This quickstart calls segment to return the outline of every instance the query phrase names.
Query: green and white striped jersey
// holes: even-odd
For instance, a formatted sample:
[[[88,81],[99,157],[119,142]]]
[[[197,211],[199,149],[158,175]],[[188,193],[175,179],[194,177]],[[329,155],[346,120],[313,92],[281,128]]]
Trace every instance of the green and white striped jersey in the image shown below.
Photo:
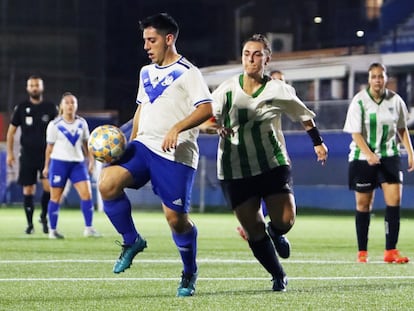
[[[213,93],[213,102],[214,114],[219,125],[233,129],[234,135],[224,138],[220,138],[218,150],[217,162],[218,178],[222,180],[237,179],[258,175],[281,165],[289,165],[288,155],[283,145],[284,142],[279,141],[275,124],[281,114],[286,113],[292,121],[307,121],[315,117],[314,113],[305,106],[301,100],[297,97],[293,88],[282,81],[265,79],[262,87],[251,96],[245,93],[242,88],[243,75],[231,77],[223,82]]]
[[[395,156],[400,154],[397,138],[397,129],[401,129],[407,127],[408,111],[405,103],[399,95],[392,91],[387,89],[380,103],[376,103],[371,96],[367,88],[356,94],[349,105],[346,119],[344,127],[344,132],[351,133],[361,133],[371,150],[381,158]],[[353,140],[350,145],[349,161],[358,160],[366,160],[366,156],[361,151]]]

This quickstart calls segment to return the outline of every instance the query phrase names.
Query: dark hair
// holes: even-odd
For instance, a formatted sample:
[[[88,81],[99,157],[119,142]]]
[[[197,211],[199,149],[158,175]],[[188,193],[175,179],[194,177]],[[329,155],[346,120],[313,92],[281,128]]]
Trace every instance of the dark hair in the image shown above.
[[[386,66],[381,63],[377,62],[375,62],[371,64],[368,69],[368,72],[372,70],[374,68],[379,68],[383,69],[383,70],[386,74],[386,71],[387,73]]]
[[[30,75],[28,79],[26,80],[43,80],[40,76],[36,75]]]
[[[248,42],[252,41],[255,42],[259,42],[263,44],[264,48],[269,54],[269,56],[272,52],[271,45],[267,38],[264,35],[260,34],[255,34],[253,35],[245,41],[243,45],[244,45]]]
[[[141,21],[140,22],[140,29],[143,31],[145,28],[152,27],[156,29],[158,33],[165,35],[170,34],[174,35],[175,38],[177,38],[179,33],[179,27],[176,21],[167,13],[159,13],[154,15],[147,17]]]
[[[74,94],[68,91],[67,91],[63,93],[61,98],[63,99],[64,97],[69,96],[76,96]]]

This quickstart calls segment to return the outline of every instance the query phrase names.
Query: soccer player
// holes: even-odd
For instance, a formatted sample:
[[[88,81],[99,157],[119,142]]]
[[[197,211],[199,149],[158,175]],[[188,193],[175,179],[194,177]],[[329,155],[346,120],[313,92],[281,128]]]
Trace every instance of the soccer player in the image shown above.
[[[291,170],[286,149],[282,147],[273,124],[274,120],[282,113],[286,113],[293,121],[301,121],[313,141],[317,160],[323,163],[327,160],[327,149],[313,121],[315,114],[304,105],[289,85],[281,81],[273,80],[264,74],[265,68],[271,58],[271,49],[269,41],[262,34],[255,34],[244,43],[242,53],[242,62],[244,73],[233,77],[223,82],[213,93],[213,109],[217,124],[210,124],[210,132],[214,126],[220,136],[218,152],[218,175],[224,195],[246,233],[249,245],[254,255],[260,263],[273,277],[273,291],[286,291],[287,277],[277,255],[290,253],[290,245],[283,236],[292,228],[295,220],[296,209],[292,186]],[[270,219],[267,232],[264,218],[260,208],[261,200],[265,202]],[[209,126],[203,123],[202,128]]]
[[[407,263],[409,258],[401,255],[396,248],[398,240],[400,225],[400,211],[403,175],[402,171],[399,147],[399,141],[404,145],[408,158],[408,172],[414,171],[413,149],[407,126],[408,113],[406,105],[400,96],[394,92],[386,88],[387,76],[386,67],[380,63],[374,63],[369,66],[368,73],[368,88],[356,93],[349,106],[344,127],[344,131],[352,135],[352,141],[350,145],[349,162],[349,188],[355,192],[356,206],[355,222],[358,247],[357,262],[367,263],[368,259],[367,249],[370,218],[376,188],[381,187],[386,205],[385,212],[385,242],[384,261],[390,263]]]
[[[56,105],[50,102],[43,100],[44,86],[43,80],[38,76],[30,76],[27,81],[27,85],[26,90],[30,98],[15,107],[7,133],[7,165],[11,167],[16,164],[13,150],[14,146],[14,137],[19,126],[21,128],[19,165],[19,170],[18,183],[23,186],[24,207],[27,223],[26,234],[30,234],[34,233],[33,217],[34,209],[34,196],[36,192],[36,188],[38,176],[42,183],[43,191],[41,198],[41,204],[42,208],[39,221],[42,223],[44,233],[48,234],[47,212],[47,208],[50,197],[50,190],[48,180],[44,178],[41,172],[44,166],[46,142],[46,129],[49,121],[55,118],[58,113]]]
[[[89,128],[85,119],[76,114],[78,107],[78,99],[71,93],[68,92],[63,94],[60,104],[60,114],[57,118],[50,122],[47,128],[47,145],[45,153],[45,165],[42,173],[44,177],[49,179],[51,190],[51,197],[48,206],[49,226],[50,224],[49,239],[62,239],[65,237],[57,231],[57,224],[61,199],[66,183],[69,179],[78,193],[81,201],[80,203],[85,225],[84,236],[89,237],[98,237],[101,235],[92,226],[94,211],[89,173],[93,172],[94,160],[88,151],[87,144],[89,136]],[[85,162],[86,158],[88,161],[88,167]]]
[[[131,140],[124,154],[118,162],[103,169],[100,176],[99,189],[103,199],[104,210],[114,227],[123,237],[122,251],[113,268],[113,273],[121,273],[130,267],[134,257],[147,247],[147,243],[135,227],[131,213],[131,203],[124,191],[126,187],[139,189],[150,181],[154,192],[161,200],[164,213],[172,233],[172,237],[181,256],[183,267],[182,275],[176,295],[182,297],[194,295],[198,269],[196,261],[197,245],[197,228],[189,218],[190,200],[195,172],[199,155],[197,142],[198,126],[212,116],[211,94],[199,70],[176,51],[176,42],[179,31],[179,27],[174,19],[166,13],[161,13],[146,18],[139,23],[143,32],[144,48],[152,64],[144,66],[140,72],[139,87],[136,101],[138,105],[134,116]]]

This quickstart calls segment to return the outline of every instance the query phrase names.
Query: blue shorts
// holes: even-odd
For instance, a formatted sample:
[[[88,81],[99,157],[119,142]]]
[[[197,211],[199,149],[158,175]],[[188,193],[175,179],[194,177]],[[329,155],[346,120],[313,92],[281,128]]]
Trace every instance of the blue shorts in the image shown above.
[[[74,184],[81,181],[86,181],[90,179],[86,166],[85,162],[76,162],[64,161],[53,159],[51,159],[49,167],[49,175],[48,177],[51,187],[64,188],[66,183],[68,179]]]
[[[195,169],[186,165],[166,159],[149,150],[145,145],[138,141],[133,141],[128,144],[125,152],[121,158],[116,164],[125,168],[132,174],[135,183],[130,187],[136,189],[143,187],[149,181],[151,181],[153,192],[162,200],[163,204],[177,212],[182,213],[188,213],[190,208],[192,188],[195,174]]]

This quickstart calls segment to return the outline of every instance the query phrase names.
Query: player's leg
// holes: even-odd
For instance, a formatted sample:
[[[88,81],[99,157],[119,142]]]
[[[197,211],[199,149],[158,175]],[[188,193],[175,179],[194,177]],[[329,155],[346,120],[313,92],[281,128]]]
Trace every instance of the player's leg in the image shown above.
[[[30,161],[32,160],[26,156],[21,155],[19,159],[19,167],[18,182],[23,188],[23,205],[26,217],[27,223],[27,227],[25,231],[26,234],[32,234],[34,231],[33,221],[34,207],[34,198],[36,191],[37,175],[37,171]]]
[[[194,295],[197,277],[197,265],[196,261],[197,251],[197,227],[190,219],[189,215],[191,196],[195,173],[195,169],[186,165],[165,159],[153,154],[151,164],[151,180],[154,191],[162,200],[163,210],[168,224],[171,230],[173,240],[181,257],[183,267],[181,280],[177,290],[177,296],[182,297],[190,296]]]
[[[99,237],[102,235],[94,229],[93,224],[93,220],[94,208],[92,200],[92,193],[90,180],[86,165],[84,162],[82,162],[73,165],[70,175],[70,182],[76,190],[80,198],[80,207],[83,215],[85,228],[84,231],[84,236],[89,237]],[[66,189],[68,181],[65,186]],[[63,200],[61,198],[60,202]]]
[[[271,221],[267,225],[267,231],[275,246],[276,250],[280,257],[285,258],[290,258],[291,247],[290,243],[285,234],[288,233],[294,224],[296,216],[296,206],[294,196],[292,193],[279,193],[277,194],[272,194],[265,197],[266,204],[268,207],[269,214]]]
[[[399,157],[392,157],[383,159],[382,158],[379,178],[384,195],[384,200],[386,205],[385,212],[385,217],[384,221],[385,225],[385,242],[384,261],[390,263],[405,263],[409,262],[409,258],[401,255],[397,249],[400,227],[400,211],[402,191],[402,181],[401,162]]]
[[[40,175],[40,180],[42,184],[43,192],[42,190],[41,201],[41,211],[40,215],[39,220],[43,227],[43,231],[46,235],[48,232],[48,222],[47,218],[48,212],[48,206],[50,199],[50,185],[48,179],[43,177],[41,173]]]
[[[365,264],[368,260],[368,237],[370,222],[370,217],[376,190],[378,183],[377,177],[378,171],[377,165],[373,166],[369,165],[367,161],[362,161],[356,160],[350,162],[348,174],[349,189],[355,191],[355,201],[356,205],[355,220],[355,224],[358,248],[357,261]]]
[[[68,177],[68,172],[70,169],[72,164],[69,162],[52,159],[51,158],[49,168],[49,174],[48,179],[50,187],[50,198],[47,209],[48,213],[49,223],[49,239],[62,239],[65,237],[57,231],[58,217],[59,219],[60,202],[63,191],[66,181]]]
[[[149,172],[146,166],[146,151],[141,143],[134,141],[129,143],[125,152],[121,159],[114,165],[109,165],[102,169],[99,179],[99,188],[103,201],[103,208],[105,213],[119,234],[121,234],[123,239],[121,255],[114,265],[113,272],[118,273],[123,272],[131,266],[133,258],[147,247],[145,239],[141,237],[136,228],[132,216],[132,208],[131,203],[124,190],[127,187],[139,188],[146,184],[149,180]]]
[[[274,246],[269,236],[266,234],[264,217],[260,209],[260,194],[266,179],[264,175],[259,175],[252,178],[235,180],[222,180],[221,183],[222,190],[228,204],[233,210],[240,223],[245,230],[247,235],[249,247],[250,247],[254,256],[259,262],[273,277],[273,290],[278,291],[285,291],[287,283],[286,273],[278,259]]]

